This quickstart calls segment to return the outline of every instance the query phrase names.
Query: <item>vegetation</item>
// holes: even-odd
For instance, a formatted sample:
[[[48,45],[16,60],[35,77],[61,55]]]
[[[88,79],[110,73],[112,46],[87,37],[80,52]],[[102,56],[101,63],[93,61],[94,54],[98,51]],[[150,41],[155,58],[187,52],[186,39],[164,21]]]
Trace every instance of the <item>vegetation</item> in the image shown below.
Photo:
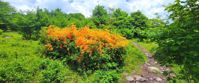
[[[170,64],[178,64],[180,67],[182,71],[179,73],[184,74],[179,78],[184,79],[186,79],[187,83],[193,82],[191,81],[198,82],[199,80],[198,78],[199,74],[199,62],[198,64],[199,56],[199,50],[198,52],[199,44],[199,39],[198,41],[199,35],[199,23],[198,18],[199,20],[199,15],[196,13],[199,13],[199,9],[198,2],[197,0],[188,0],[184,1],[176,0],[173,4],[167,7],[168,12],[172,12],[170,16],[170,17],[173,21],[164,32],[158,39],[157,37],[157,41],[159,44],[159,52],[157,52],[158,56],[157,56],[159,59],[164,58],[163,63]]]
[[[140,66],[145,62],[146,58],[138,49],[131,44],[131,42],[137,42],[154,54],[157,60],[163,65],[170,67],[172,71],[167,73],[175,73],[175,77],[171,78],[167,78],[168,82],[187,83],[195,83],[199,82],[199,39],[199,11],[198,0],[175,0],[175,2],[167,6],[166,11],[170,12],[169,19],[162,19],[158,16],[155,18],[151,19],[146,16],[140,11],[133,12],[129,14],[121,9],[113,9],[108,11],[104,6],[98,5],[93,9],[92,17],[87,18],[80,13],[74,13],[66,14],[61,9],[57,9],[50,11],[46,9],[37,8],[36,11],[26,11],[28,12],[17,11],[8,3],[0,0],[0,76],[0,82],[4,83],[7,82],[22,83],[26,82],[47,83],[52,82],[71,83],[110,83],[125,82],[125,74],[134,71],[138,73],[140,72]]]
[[[118,81],[122,73],[118,73],[118,71],[114,70],[108,71],[110,70],[103,70],[93,71],[93,74],[89,75],[83,74],[78,73],[71,69],[70,65],[66,65],[66,64],[65,60],[55,59],[47,57],[43,54],[45,50],[45,46],[38,41],[30,40],[23,40],[23,36],[15,32],[5,32],[0,35],[0,61],[1,59],[0,66],[0,81],[3,82],[46,82],[44,83],[53,82],[73,82],[77,81],[81,83],[90,82],[88,83],[99,82],[105,81],[104,82],[110,81],[114,81],[112,82]],[[145,60],[143,56],[137,49],[130,46],[129,45],[127,52],[128,55],[125,56],[127,56],[124,60],[125,65],[120,70],[120,71],[124,70],[130,72],[131,70],[138,69],[140,64]],[[104,78],[104,74],[108,76]],[[128,58],[130,57],[136,57],[134,58]],[[136,51],[131,51],[134,50]],[[100,80],[103,79],[105,80]]]
[[[48,50],[46,55],[56,58],[63,58],[66,62],[67,64],[72,66],[76,70],[90,71],[88,70],[93,71],[100,69],[104,69],[106,70],[111,69],[115,69],[123,65],[123,59],[125,56],[126,52],[124,47],[128,45],[128,40],[120,36],[111,34],[107,31],[99,30],[94,30],[90,29],[87,27],[85,27],[81,29],[77,30],[74,24],[71,28],[65,28],[61,29],[56,27],[50,26],[48,28],[45,33],[47,35],[45,43]],[[86,33],[88,34],[83,34]]]

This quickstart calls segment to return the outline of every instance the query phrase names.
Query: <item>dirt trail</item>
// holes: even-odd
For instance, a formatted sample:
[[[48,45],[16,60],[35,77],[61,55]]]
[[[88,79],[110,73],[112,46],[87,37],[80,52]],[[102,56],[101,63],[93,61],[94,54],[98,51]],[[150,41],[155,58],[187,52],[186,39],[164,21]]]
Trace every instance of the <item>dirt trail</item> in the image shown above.
[[[138,44],[139,43],[133,42],[133,45],[136,47],[147,56],[147,60],[143,66],[142,66],[141,70],[141,74],[137,75],[139,74],[136,74],[132,73],[131,75],[127,76],[126,75],[127,83],[166,83],[166,76],[163,76],[163,72],[165,71],[169,71],[169,68],[167,68],[164,66],[160,66],[160,65],[154,58],[150,52]]]

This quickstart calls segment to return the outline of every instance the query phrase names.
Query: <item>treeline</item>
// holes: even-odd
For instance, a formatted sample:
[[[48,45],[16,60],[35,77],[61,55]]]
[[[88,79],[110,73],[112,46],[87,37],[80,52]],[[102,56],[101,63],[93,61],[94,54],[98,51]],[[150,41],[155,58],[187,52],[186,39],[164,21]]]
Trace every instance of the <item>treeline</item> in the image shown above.
[[[91,17],[87,18],[83,15],[80,13],[74,13],[68,14],[64,13],[61,9],[57,9],[50,11],[46,9],[43,9],[37,8],[36,11],[29,11],[23,12],[17,11],[11,6],[6,2],[2,2],[1,0],[0,5],[1,3],[0,11],[1,9],[0,16],[1,14],[0,23],[1,29],[5,30],[4,31],[8,30],[17,31],[21,32],[24,36],[25,39],[37,39],[39,30],[43,27],[45,27],[51,25],[55,25],[59,27],[65,27],[74,24],[78,27],[88,26],[91,28],[95,28],[108,29],[114,32],[118,32],[120,33],[127,38],[132,39],[130,38],[137,37],[143,38],[145,37],[143,33],[139,33],[139,31],[148,28],[162,27],[166,24],[161,20],[157,19],[150,19],[146,17],[143,13],[139,11],[129,14],[121,9],[117,9],[109,11],[104,8],[104,7],[99,5],[94,8],[93,12]]]

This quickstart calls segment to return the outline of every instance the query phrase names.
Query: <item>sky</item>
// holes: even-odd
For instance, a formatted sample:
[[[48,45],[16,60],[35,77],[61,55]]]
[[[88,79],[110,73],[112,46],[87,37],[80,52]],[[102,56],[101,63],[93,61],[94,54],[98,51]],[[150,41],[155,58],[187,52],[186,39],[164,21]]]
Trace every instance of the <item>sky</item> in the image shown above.
[[[36,10],[37,7],[42,8],[47,8],[48,10],[52,10],[58,8],[62,9],[63,12],[68,13],[82,13],[84,16],[89,17],[92,15],[92,11],[95,7],[97,5],[102,5],[107,9],[115,9],[120,8],[125,11],[129,13],[134,12],[139,10],[140,11],[144,13],[147,17],[152,18],[157,17],[153,14],[157,13],[162,17],[160,18],[165,18],[169,15],[168,14],[164,9],[167,4],[174,2],[174,0],[2,0],[8,2],[18,10],[24,11],[31,10]]]

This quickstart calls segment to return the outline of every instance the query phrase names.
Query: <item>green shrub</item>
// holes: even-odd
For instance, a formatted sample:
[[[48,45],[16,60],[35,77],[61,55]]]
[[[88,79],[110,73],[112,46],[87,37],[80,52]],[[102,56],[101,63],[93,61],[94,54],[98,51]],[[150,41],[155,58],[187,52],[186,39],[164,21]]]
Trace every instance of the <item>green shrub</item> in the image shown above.
[[[39,77],[40,82],[45,83],[61,83],[74,81],[78,79],[78,76],[76,74],[69,70],[69,68],[65,67],[62,63],[61,61],[52,60],[46,59],[47,60],[43,60],[41,63],[39,69],[40,67],[40,79]]]
[[[38,63],[34,62],[30,62],[29,60],[31,59],[27,60],[22,59],[19,59],[15,60],[11,60],[13,61],[7,60],[9,61],[3,61],[4,63],[3,65],[1,62],[0,66],[1,64],[0,71],[0,81],[5,82],[16,82],[20,83],[24,82],[28,82],[34,79],[35,73],[37,72],[39,65],[38,67]],[[32,59],[31,61],[33,61]],[[27,64],[28,63],[30,64]]]
[[[4,31],[0,29],[0,36],[3,32]]]
[[[133,30],[132,29],[128,29],[124,28],[125,29],[120,29],[119,32],[120,33],[125,37],[128,39],[132,39],[134,35]]]
[[[47,38],[46,36],[45,42],[47,50],[46,52],[47,56],[51,57],[52,58],[61,59],[65,61],[73,70],[76,70],[82,73],[84,72],[89,73],[91,73],[96,70],[101,69],[109,70],[110,69],[116,69],[121,67],[124,65],[123,61],[126,54],[125,47],[128,43],[128,42],[129,41],[122,37],[117,35],[111,34],[107,31],[100,30],[90,29],[87,27],[80,29],[79,30],[74,27],[76,26],[71,26],[71,28],[67,28],[61,29],[54,26],[50,26],[47,30],[46,32]]]
[[[118,79],[120,78],[120,74],[116,71],[114,70],[110,70],[112,71],[97,71],[93,74],[94,76],[94,80],[93,78],[92,83],[118,83]]]

